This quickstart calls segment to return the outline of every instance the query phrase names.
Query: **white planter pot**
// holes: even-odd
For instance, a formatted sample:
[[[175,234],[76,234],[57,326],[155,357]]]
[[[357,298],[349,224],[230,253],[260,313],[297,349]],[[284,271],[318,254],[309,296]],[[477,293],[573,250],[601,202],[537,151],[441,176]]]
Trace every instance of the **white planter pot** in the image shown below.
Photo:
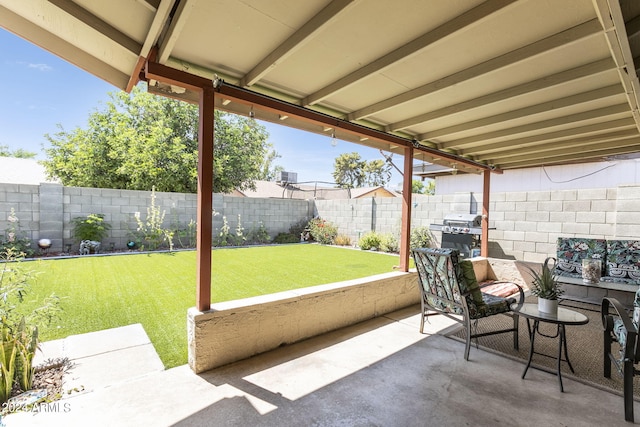
[[[538,298],[538,310],[541,312],[557,315],[558,309],[558,300],[551,300],[542,298]]]

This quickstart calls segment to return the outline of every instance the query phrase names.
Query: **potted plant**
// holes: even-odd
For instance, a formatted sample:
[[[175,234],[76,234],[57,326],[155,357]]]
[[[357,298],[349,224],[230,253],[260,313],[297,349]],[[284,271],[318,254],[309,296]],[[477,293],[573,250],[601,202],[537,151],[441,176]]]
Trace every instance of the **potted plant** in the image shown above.
[[[538,297],[538,310],[545,313],[557,314],[558,303],[558,299],[564,292],[562,285],[558,282],[554,273],[555,262],[555,258],[548,257],[542,265],[540,273],[529,267],[533,279],[531,283],[531,293]],[[553,262],[553,267],[548,266],[551,259]]]

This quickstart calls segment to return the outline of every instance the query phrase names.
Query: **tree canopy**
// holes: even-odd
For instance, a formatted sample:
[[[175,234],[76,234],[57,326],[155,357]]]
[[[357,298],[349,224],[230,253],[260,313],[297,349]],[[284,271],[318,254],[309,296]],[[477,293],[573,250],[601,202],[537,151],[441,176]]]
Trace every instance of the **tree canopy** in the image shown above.
[[[342,154],[335,159],[333,177],[339,188],[358,188],[366,185],[373,186],[383,186],[388,183],[391,177],[391,166],[386,162],[382,160],[372,160],[370,161],[362,160],[360,154],[356,152]]]
[[[28,151],[20,148],[12,151],[8,145],[0,145],[0,157],[10,157],[17,158],[30,159],[35,158],[37,153]]]
[[[196,106],[179,101],[150,94],[137,87],[130,94],[119,92],[111,93],[105,108],[91,113],[86,127],[67,132],[61,126],[55,135],[46,135],[52,147],[45,149],[47,159],[42,162],[50,178],[58,178],[64,185],[103,188],[146,190],[154,188],[158,191],[195,193],[197,189],[198,127],[198,110]],[[214,128],[215,135],[213,192],[229,193],[236,188],[241,190],[255,188],[255,180],[260,179],[271,172],[271,162],[278,157],[267,140],[268,134],[265,127],[251,119],[226,113],[216,110]]]

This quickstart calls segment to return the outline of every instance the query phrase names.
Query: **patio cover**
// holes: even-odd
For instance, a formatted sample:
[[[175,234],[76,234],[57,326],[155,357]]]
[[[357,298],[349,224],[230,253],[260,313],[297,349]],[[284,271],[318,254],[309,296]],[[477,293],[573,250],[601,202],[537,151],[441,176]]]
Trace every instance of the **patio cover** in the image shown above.
[[[405,155],[405,176],[411,176],[411,160],[426,161],[472,173],[485,173],[485,193],[488,193],[489,171],[595,161],[631,155],[640,151],[639,81],[636,63],[640,63],[640,2],[633,0],[304,0],[21,0],[0,0],[1,26],[126,91],[143,79],[151,92],[199,103],[202,110],[210,110],[197,87],[211,82],[214,107],[274,122],[334,137]],[[185,75],[195,77],[196,85],[178,84]],[[212,132],[213,125],[207,122],[201,133]],[[405,179],[405,191],[411,182]]]

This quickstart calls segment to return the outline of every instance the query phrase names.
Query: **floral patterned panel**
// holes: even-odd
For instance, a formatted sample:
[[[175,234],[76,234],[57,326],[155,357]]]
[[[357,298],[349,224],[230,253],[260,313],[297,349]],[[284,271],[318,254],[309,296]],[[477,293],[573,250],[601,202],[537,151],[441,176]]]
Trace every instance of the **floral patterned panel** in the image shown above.
[[[476,319],[498,313],[510,312],[510,304],[516,302],[514,298],[507,299],[482,293],[483,304],[475,304],[470,287],[459,265],[459,250],[444,248],[422,248],[412,251],[419,275],[420,283],[424,290],[423,297],[428,305],[439,311],[463,315],[463,310],[458,304],[462,304],[463,294],[469,311],[469,318]]]
[[[606,240],[602,239],[572,238],[563,238],[561,237],[557,239],[557,251],[556,253],[557,261],[555,269],[555,273],[560,276],[581,277],[582,273],[582,259],[589,258],[600,259],[605,263],[607,252],[607,245]]]
[[[640,284],[640,241],[632,240],[609,240],[607,243],[606,276],[601,280],[606,281],[612,281],[628,283]]]

